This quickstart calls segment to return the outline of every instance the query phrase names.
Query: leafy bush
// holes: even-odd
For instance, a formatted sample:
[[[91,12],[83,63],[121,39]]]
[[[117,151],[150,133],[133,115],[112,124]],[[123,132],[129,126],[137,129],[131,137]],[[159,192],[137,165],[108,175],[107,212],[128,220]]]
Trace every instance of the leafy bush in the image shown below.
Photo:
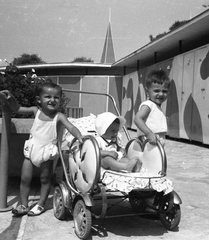
[[[185,20],[181,21],[175,21],[175,22],[169,29],[169,31],[172,31],[184,25],[188,22],[190,21],[188,20]]]
[[[93,62],[95,61],[90,58],[82,57],[77,57],[75,58],[74,59],[71,63],[74,63],[79,62],[77,63],[82,62]]]
[[[188,22],[190,21],[188,20],[184,20],[182,21],[176,21],[169,27],[169,31],[172,31],[182,26]],[[164,33],[160,33],[154,37],[154,36],[150,34],[149,37],[151,42],[152,42],[161,38],[167,34],[169,32],[162,32]]]
[[[19,72],[18,68],[13,65],[11,65],[6,68],[5,73],[1,73],[0,76],[0,91],[3,90],[9,90],[14,96],[19,104],[23,106],[33,106],[37,105],[36,99],[38,87],[40,84],[46,81],[51,81],[50,79],[46,79],[37,77],[33,72],[29,73],[25,76],[26,75],[20,75]],[[66,106],[70,100],[63,94],[61,101],[60,107],[59,111],[66,113]],[[32,114],[31,116],[21,115],[16,113],[12,113],[12,117],[15,118],[33,118]],[[2,117],[2,111],[0,111],[0,117]]]
[[[12,64],[16,66],[17,65],[21,65],[36,64],[40,64],[45,63],[40,56],[37,55],[39,54],[29,54],[25,53],[23,54],[19,57],[15,58],[14,59],[12,62]]]

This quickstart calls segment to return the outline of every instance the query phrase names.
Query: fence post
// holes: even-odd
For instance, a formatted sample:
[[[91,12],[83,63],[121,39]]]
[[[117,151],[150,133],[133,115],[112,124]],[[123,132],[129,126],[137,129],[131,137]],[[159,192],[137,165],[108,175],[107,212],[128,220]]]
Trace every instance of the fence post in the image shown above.
[[[14,207],[10,206],[7,206],[7,198],[8,178],[8,173],[9,153],[9,145],[11,126],[11,111],[9,106],[6,102],[2,107],[2,126],[1,139],[0,158],[0,212],[10,211]]]

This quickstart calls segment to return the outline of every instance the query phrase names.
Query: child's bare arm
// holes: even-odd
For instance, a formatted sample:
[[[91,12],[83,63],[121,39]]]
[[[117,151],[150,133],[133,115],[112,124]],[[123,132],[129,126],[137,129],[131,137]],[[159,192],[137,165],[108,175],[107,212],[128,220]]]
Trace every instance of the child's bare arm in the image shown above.
[[[117,159],[118,157],[118,153],[116,151],[112,151],[100,150],[101,156],[102,158],[108,156],[113,157],[111,158]]]
[[[70,122],[69,122],[67,118],[64,114],[60,113],[58,117],[58,121],[60,121],[63,126],[75,137],[82,143],[82,135],[78,128],[75,126]]]
[[[137,113],[135,117],[134,122],[139,130],[143,132],[146,137],[149,141],[151,143],[156,145],[157,137],[148,127],[145,122],[150,112],[150,108],[147,106],[142,106],[140,110]]]
[[[1,91],[5,94],[7,101],[8,102],[11,109],[13,111],[20,114],[27,115],[33,114],[35,115],[37,111],[37,107],[36,106],[28,107],[23,107],[20,105],[18,103],[14,96],[9,92],[11,91],[5,90],[3,91]]]

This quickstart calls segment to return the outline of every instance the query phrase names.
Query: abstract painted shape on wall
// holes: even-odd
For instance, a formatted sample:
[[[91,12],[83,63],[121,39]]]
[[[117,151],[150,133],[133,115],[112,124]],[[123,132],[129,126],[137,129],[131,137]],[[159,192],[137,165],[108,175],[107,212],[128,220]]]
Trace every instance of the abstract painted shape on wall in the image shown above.
[[[192,139],[192,131],[191,120],[192,118],[191,111],[193,104],[193,99],[191,95],[191,93],[185,105],[185,108],[183,114],[184,112],[183,117],[183,122],[185,131],[188,137],[188,139]]]
[[[136,100],[134,106],[134,114],[135,116],[138,111],[140,105],[142,101],[140,91],[140,87],[138,87],[137,95]]]
[[[140,87],[143,87],[143,89],[145,88],[143,78],[140,76],[141,74],[138,70],[137,74],[138,72],[138,82],[139,86],[137,92],[136,98],[134,106],[134,115],[135,113],[135,116],[138,111],[139,107],[143,100],[141,94]]]
[[[168,135],[172,134],[170,135],[173,137],[179,138],[180,136],[179,132],[180,128],[180,124],[179,107],[177,93],[176,85],[174,81],[175,80],[171,80],[170,91],[170,95],[168,96],[166,110],[166,115],[168,118]]]
[[[193,102],[193,106],[192,119],[192,140],[200,142],[204,143],[203,142],[203,128],[200,112],[198,107],[195,101],[192,98]]]
[[[130,127],[132,125],[133,119],[133,105],[134,107],[133,103],[134,105],[133,94],[133,81],[131,77],[128,81],[128,83],[126,93],[126,100],[130,100],[131,104],[131,105],[130,109],[126,112],[125,116],[124,116],[127,122],[126,121],[126,125]],[[125,99],[125,96],[124,97]]]
[[[201,66],[200,67],[200,75],[203,80],[206,80],[209,76],[209,51],[206,56],[202,62]]]
[[[192,140],[200,142],[203,142],[203,138],[202,123],[200,113],[198,109],[197,105],[194,100],[192,96],[192,94],[190,94],[190,95],[185,106],[184,115],[183,117],[184,121],[184,125],[186,133],[189,139]],[[192,107],[192,116],[190,110]]]

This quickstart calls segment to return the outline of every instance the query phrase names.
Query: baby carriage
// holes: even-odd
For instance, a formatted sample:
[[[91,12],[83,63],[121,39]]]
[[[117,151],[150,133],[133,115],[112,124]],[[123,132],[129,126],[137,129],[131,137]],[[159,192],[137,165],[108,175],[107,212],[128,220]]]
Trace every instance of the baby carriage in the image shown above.
[[[92,116],[79,119],[75,119],[73,123],[81,121],[80,126],[85,126],[86,135],[83,140],[83,144],[79,144],[74,138],[70,143],[68,151],[64,151],[60,140],[58,144],[64,176],[62,180],[58,181],[55,185],[53,200],[53,204],[54,214],[57,219],[64,219],[67,211],[72,214],[75,228],[76,235],[81,239],[86,239],[89,235],[91,231],[93,219],[113,217],[109,213],[113,207],[117,205],[117,199],[119,203],[128,201],[133,211],[132,215],[141,215],[149,213],[155,213],[165,228],[169,230],[173,230],[177,228],[180,222],[181,216],[180,204],[182,203],[178,194],[173,190],[172,183],[166,176],[167,163],[166,156],[164,149],[158,141],[156,145],[151,145],[147,140],[142,141],[137,138],[129,140],[125,148],[126,153],[129,158],[139,156],[143,163],[143,169],[138,173],[116,172],[114,171],[101,169],[101,159],[100,150],[94,134],[93,125],[93,121],[88,121]],[[94,207],[100,205],[99,213]],[[87,122],[86,127],[84,122]],[[79,128],[79,124],[76,126]],[[125,216],[121,214],[119,216]]]

